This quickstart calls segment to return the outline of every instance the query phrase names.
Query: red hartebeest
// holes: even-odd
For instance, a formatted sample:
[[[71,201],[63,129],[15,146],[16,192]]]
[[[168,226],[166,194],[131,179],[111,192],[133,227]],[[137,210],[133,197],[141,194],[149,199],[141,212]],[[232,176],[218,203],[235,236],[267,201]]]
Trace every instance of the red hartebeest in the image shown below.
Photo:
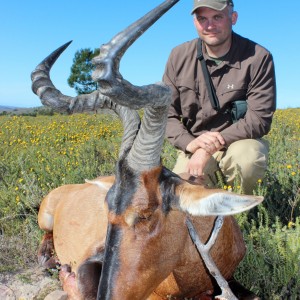
[[[184,179],[161,166],[160,155],[163,142],[168,108],[171,97],[169,88],[162,83],[139,87],[131,85],[128,81],[124,80],[119,72],[119,62],[128,47],[163,14],[180,0],[167,0],[113,38],[109,43],[101,46],[99,56],[94,59],[96,69],[93,74],[94,80],[98,82],[99,89],[91,94],[74,97],[65,96],[55,88],[50,79],[49,73],[53,64],[69,43],[56,50],[39,65],[32,74],[33,90],[40,98],[43,103],[60,111],[77,112],[106,107],[113,109],[120,117],[124,126],[124,133],[115,175],[111,177],[100,177],[84,184],[62,186],[51,192],[43,201],[40,208],[38,219],[40,227],[48,232],[40,248],[39,259],[46,267],[54,249],[62,265],[69,265],[63,267],[60,275],[70,299],[130,300],[155,299],[200,299],[208,291],[217,292],[215,283],[190,238],[186,223],[187,217],[191,221],[200,237],[204,242],[208,241],[217,215],[225,216],[223,226],[210,252],[211,257],[221,273],[227,280],[231,279],[235,270],[245,253],[245,245],[239,228],[233,217],[227,216],[249,209],[262,201],[262,197],[239,195],[216,189],[209,189]],[[142,123],[136,109],[144,108],[144,115]],[[254,295],[248,293],[247,298],[237,295],[240,299],[255,299]]]

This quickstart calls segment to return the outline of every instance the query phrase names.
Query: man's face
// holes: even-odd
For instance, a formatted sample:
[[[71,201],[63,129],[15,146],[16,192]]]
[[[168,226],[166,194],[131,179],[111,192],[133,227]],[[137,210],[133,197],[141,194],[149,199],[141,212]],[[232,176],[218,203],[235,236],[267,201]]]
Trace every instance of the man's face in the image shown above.
[[[200,37],[208,46],[213,47],[217,47],[222,45],[231,40],[232,26],[236,23],[237,19],[237,12],[231,12],[231,8],[227,6],[224,10],[220,11],[214,10],[210,8],[204,7],[198,8],[195,13],[194,23],[197,31]]]

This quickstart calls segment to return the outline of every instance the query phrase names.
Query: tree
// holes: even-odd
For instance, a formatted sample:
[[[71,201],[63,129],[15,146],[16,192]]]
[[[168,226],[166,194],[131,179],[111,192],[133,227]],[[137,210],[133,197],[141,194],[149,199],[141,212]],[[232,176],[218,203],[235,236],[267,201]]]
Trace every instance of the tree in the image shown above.
[[[100,54],[99,48],[92,50],[90,48],[86,48],[77,51],[73,60],[73,64],[71,68],[71,73],[68,79],[68,83],[70,87],[74,88],[78,94],[87,94],[92,92],[97,89],[97,83],[93,82],[91,74],[95,68],[92,63],[92,58]]]

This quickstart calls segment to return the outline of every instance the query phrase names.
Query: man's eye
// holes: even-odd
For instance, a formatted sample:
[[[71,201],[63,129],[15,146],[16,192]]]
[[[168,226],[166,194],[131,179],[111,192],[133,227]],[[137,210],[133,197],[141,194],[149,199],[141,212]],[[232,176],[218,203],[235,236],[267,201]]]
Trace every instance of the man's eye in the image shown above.
[[[197,21],[200,23],[204,23],[206,20],[206,18],[204,17],[197,16]]]
[[[198,22],[202,24],[206,22],[206,19],[204,18],[198,18]]]
[[[218,15],[214,17],[215,21],[219,21],[223,19],[223,16],[219,15]]]

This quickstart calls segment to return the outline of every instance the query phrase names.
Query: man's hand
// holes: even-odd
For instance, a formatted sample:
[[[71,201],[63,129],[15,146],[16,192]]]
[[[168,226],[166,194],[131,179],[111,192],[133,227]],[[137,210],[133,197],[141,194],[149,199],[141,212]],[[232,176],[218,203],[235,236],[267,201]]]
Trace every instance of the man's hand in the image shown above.
[[[204,150],[205,149],[199,148],[191,157],[188,163],[187,168],[187,172],[195,177],[203,175],[204,169],[211,156],[212,155]]]
[[[201,148],[212,155],[213,154],[217,151],[223,148],[225,144],[225,140],[219,132],[206,132],[196,138],[191,142],[187,145],[186,150],[191,153],[195,153],[197,149]]]

